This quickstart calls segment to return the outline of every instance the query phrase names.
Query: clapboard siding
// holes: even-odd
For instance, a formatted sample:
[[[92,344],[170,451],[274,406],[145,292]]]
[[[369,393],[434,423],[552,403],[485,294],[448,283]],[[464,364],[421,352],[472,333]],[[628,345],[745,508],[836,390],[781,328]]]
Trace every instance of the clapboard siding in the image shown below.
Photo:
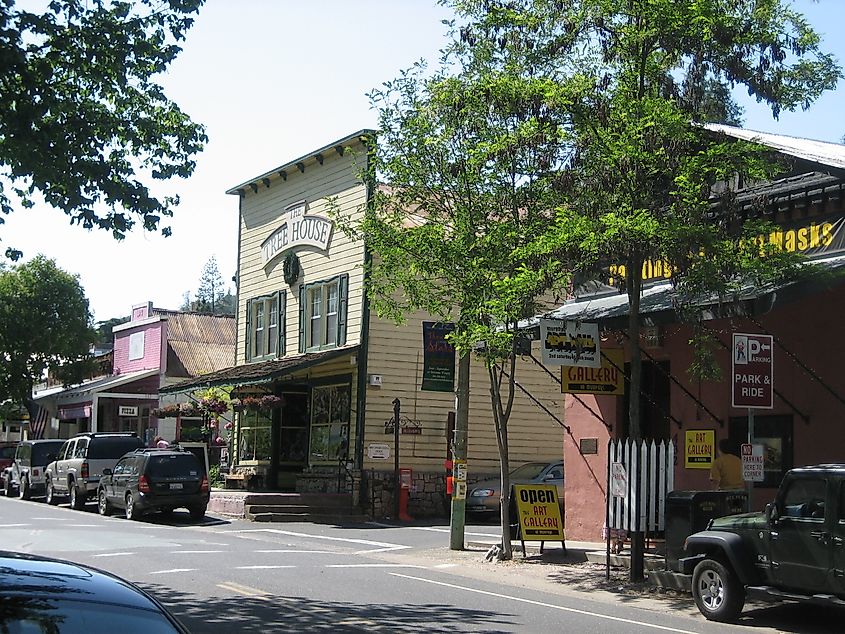
[[[326,254],[306,247],[297,250],[303,273],[291,288],[283,279],[282,257],[264,268],[261,257],[261,244],[282,224],[285,207],[305,199],[308,204],[307,214],[329,217],[330,198],[343,214],[362,214],[366,203],[366,189],[359,179],[361,153],[347,153],[342,157],[333,152],[326,154],[322,165],[315,161],[307,163],[304,171],[288,170],[286,181],[276,175],[270,182],[270,186],[259,185],[256,193],[246,189],[241,208],[241,240],[239,268],[238,345],[238,363],[244,363],[248,300],[281,290],[286,292],[285,316],[285,354],[298,354],[299,310],[299,289],[301,285],[329,279],[344,272],[349,275],[346,334],[346,343],[350,345],[360,343],[364,248],[362,242],[354,242],[335,226]]]
[[[454,393],[420,391],[423,366],[422,345],[422,321],[427,319],[420,313],[408,316],[405,324],[399,326],[375,316],[371,316],[368,362],[368,374],[380,374],[384,379],[381,387],[367,386],[366,442],[392,442],[392,437],[384,435],[383,424],[393,416],[393,398],[400,398],[402,415],[420,423],[423,430],[420,436],[400,435],[401,465],[429,471],[442,470],[447,450],[446,428],[448,412],[454,409]],[[509,423],[510,462],[514,466],[531,461],[561,459],[563,454],[563,428],[518,389]],[[499,459],[492,414],[488,373],[482,363],[474,361],[470,373],[470,424],[468,442],[469,471],[476,473],[492,473],[498,471]],[[530,359],[520,359],[517,364],[516,380],[559,418],[563,418],[563,400],[559,385]],[[384,461],[366,460],[366,468],[388,469]]]

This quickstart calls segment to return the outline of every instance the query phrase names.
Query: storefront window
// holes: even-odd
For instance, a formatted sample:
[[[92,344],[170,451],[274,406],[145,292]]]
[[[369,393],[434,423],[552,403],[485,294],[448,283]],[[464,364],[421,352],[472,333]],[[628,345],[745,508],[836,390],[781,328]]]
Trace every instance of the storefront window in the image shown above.
[[[272,419],[270,413],[250,411],[241,413],[240,437],[239,442],[240,451],[239,456],[241,461],[269,461],[271,457],[271,427]]]
[[[310,463],[332,463],[346,457],[348,453],[348,440],[351,405],[351,388],[350,384],[340,385],[315,387],[312,392],[312,417],[310,455]]]

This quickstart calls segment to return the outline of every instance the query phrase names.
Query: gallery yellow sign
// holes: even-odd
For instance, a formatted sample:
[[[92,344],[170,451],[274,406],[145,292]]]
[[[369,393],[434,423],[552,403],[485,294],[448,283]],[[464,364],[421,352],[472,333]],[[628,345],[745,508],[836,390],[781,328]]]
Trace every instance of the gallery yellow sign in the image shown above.
[[[573,366],[562,366],[562,379],[561,388],[563,393],[579,393],[613,395],[624,395],[624,353],[622,349],[601,349],[601,368],[596,368]]]
[[[685,468],[692,469],[711,469],[715,455],[715,430],[687,430],[685,433]]]
[[[565,537],[558,495],[556,487],[552,485],[514,485],[513,488],[522,541],[564,541]]]

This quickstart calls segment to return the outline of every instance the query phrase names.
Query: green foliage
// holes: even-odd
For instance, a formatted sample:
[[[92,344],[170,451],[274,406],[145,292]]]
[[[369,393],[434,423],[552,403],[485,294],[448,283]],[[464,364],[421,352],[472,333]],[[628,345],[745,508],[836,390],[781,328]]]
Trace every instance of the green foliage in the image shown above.
[[[89,348],[94,339],[88,302],[77,277],[58,268],[54,261],[41,255],[28,262],[0,271],[0,393],[23,406],[30,401],[33,385],[50,369],[67,383],[76,381],[90,373]]]
[[[831,56],[821,51],[819,36],[782,0],[699,0],[695,2],[608,0],[454,0],[462,27],[455,48],[486,50],[506,66],[513,57],[556,83],[558,93],[568,95],[570,118],[561,141],[569,146],[569,159],[561,169],[557,220],[528,245],[535,256],[575,261],[584,275],[616,265],[625,273],[616,277],[630,299],[629,331],[638,332],[642,264],[649,259],[669,263],[682,305],[709,293],[725,298],[739,288],[778,281],[796,273],[798,258],[760,243],[756,236],[772,229],[756,218],[747,223],[734,204],[732,183],[770,178],[779,171],[764,148],[735,141],[704,128],[703,121],[733,121],[739,114],[725,87],[741,84],[777,117],[781,111],[807,107],[824,91],[834,88],[842,73]],[[639,392],[640,352],[633,346],[631,391]],[[630,428],[638,436],[638,399],[631,399]],[[724,193],[719,201],[710,197],[715,184],[723,184]]]
[[[164,72],[180,51],[179,44],[204,0],[153,0],[93,2],[78,0],[53,0],[40,14],[17,6],[13,0],[1,0],[0,5],[0,79],[4,106],[0,111],[0,213],[11,213],[15,199],[24,208],[32,207],[40,199],[66,213],[73,223],[109,230],[119,240],[138,222],[148,231],[159,229],[161,218],[172,215],[179,197],[156,198],[149,190],[148,181],[190,176],[196,164],[193,158],[207,141],[203,130],[167,98],[154,76]],[[17,259],[21,253],[8,246],[6,255]],[[162,234],[170,235],[170,227],[161,227]]]
[[[219,485],[223,483],[223,479],[222,475],[220,471],[220,466],[215,464],[210,466],[208,477],[210,486]]]

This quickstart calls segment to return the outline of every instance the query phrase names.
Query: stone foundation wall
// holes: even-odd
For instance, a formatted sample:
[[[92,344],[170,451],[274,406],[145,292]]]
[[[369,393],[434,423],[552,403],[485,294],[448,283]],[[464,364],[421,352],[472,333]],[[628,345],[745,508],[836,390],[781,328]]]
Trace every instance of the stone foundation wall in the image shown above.
[[[413,474],[408,506],[408,513],[414,518],[448,517],[449,513],[450,498],[446,493],[445,476],[444,472],[428,473],[414,471]],[[392,517],[394,508],[394,472],[368,470],[362,473],[359,491],[361,509],[373,518],[383,518]]]

